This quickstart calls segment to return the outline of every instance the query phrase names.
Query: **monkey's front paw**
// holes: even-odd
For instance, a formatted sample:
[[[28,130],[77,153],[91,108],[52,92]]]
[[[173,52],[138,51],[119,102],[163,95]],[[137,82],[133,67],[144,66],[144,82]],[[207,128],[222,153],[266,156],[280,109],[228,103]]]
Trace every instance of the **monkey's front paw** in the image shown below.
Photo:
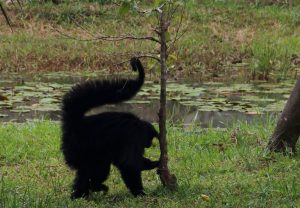
[[[160,163],[160,161],[153,161],[153,164],[154,168],[158,168]]]

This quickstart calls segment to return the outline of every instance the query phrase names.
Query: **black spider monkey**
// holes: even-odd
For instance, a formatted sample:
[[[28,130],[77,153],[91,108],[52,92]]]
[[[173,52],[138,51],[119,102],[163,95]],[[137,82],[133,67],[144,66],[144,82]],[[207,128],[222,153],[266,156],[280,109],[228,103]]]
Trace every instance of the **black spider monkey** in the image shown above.
[[[152,138],[158,137],[158,133],[150,123],[142,120],[130,113],[122,112],[106,112],[95,115],[86,116],[85,113],[94,107],[109,104],[114,104],[131,99],[139,91],[143,84],[145,76],[143,67],[138,58],[132,58],[130,62],[133,70],[139,72],[138,78],[133,80],[119,79],[110,81],[108,80],[101,80],[87,81],[81,84],[74,86],[69,92],[64,95],[62,105],[62,144],[61,148],[67,165],[76,171],[71,198],[73,199],[88,196],[90,191],[108,191],[108,187],[102,183],[108,178],[111,164],[115,165],[119,170],[123,180],[128,188],[134,196],[144,195],[141,174],[141,170],[150,170],[158,167],[159,162],[144,157],[144,148],[149,148],[152,144]]]

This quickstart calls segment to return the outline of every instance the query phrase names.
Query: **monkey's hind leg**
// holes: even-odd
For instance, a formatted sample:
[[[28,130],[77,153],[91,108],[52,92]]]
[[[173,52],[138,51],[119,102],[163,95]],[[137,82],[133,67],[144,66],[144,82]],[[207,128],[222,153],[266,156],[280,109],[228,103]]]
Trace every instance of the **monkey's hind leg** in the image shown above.
[[[74,180],[71,197],[71,199],[75,199],[83,197],[87,197],[89,194],[89,179],[88,172],[83,170],[79,170],[81,169],[77,170],[75,179]]]
[[[110,170],[110,163],[108,162],[105,164],[103,164],[99,166],[98,167],[93,169],[91,173],[90,184],[90,190],[94,192],[98,192],[102,191],[106,193],[108,192],[109,188],[105,185],[103,183],[107,178],[109,174]]]

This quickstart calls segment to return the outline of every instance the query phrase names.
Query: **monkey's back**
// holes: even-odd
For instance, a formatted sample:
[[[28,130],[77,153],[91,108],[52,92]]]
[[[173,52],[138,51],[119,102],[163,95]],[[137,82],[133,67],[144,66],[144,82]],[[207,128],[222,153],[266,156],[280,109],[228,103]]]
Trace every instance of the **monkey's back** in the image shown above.
[[[88,165],[87,163],[99,163],[103,161],[114,161],[119,160],[124,150],[127,146],[130,147],[142,143],[146,138],[146,133],[148,126],[146,125],[148,122],[141,120],[133,114],[124,112],[106,112],[95,115],[85,116],[80,125],[75,129],[69,132],[63,132],[62,143],[62,149],[66,162],[71,168],[78,169],[79,166]]]

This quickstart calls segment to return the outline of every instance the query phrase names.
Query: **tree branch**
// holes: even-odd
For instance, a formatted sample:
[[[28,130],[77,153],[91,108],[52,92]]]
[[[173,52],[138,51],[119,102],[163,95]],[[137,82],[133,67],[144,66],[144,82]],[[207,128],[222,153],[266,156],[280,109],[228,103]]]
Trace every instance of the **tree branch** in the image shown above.
[[[182,30],[184,31],[180,34],[179,33],[180,28],[181,30],[183,19],[183,13],[184,9],[183,9],[181,14],[179,23],[177,29],[176,27],[175,37],[171,43],[169,45],[169,53],[172,52],[173,48],[174,48],[175,44],[186,32],[186,30]],[[173,15],[176,11],[179,8],[177,7],[176,6],[176,10],[172,11],[174,13],[170,16],[174,16]]]
[[[10,20],[5,10],[2,5],[2,2],[0,2],[0,9],[5,18],[5,19],[11,30],[13,32],[12,26],[10,22]]]
[[[159,62],[160,62],[160,58],[157,57],[153,55],[149,54],[143,54],[139,55],[134,55],[135,57],[140,58],[150,58],[155,60]],[[120,65],[128,62],[129,61],[131,60],[129,59],[127,59],[121,62],[119,62],[113,65]]]
[[[93,38],[85,38],[87,39],[77,37],[75,36],[70,35],[59,30],[55,28],[52,28],[61,35],[70,39],[72,39],[80,41],[101,41],[99,40],[108,41],[114,41],[131,40],[149,40],[155,42],[160,43],[160,41],[154,37],[150,36],[139,37],[131,35],[110,36],[104,36],[106,35],[100,36],[93,36]],[[91,35],[90,32],[89,35]]]
[[[138,13],[143,15],[151,13],[154,11],[158,12],[159,13],[163,12],[162,11],[163,6],[164,8],[165,3],[162,4],[158,7],[150,9],[144,10],[140,10],[139,8],[135,8],[135,9]]]

